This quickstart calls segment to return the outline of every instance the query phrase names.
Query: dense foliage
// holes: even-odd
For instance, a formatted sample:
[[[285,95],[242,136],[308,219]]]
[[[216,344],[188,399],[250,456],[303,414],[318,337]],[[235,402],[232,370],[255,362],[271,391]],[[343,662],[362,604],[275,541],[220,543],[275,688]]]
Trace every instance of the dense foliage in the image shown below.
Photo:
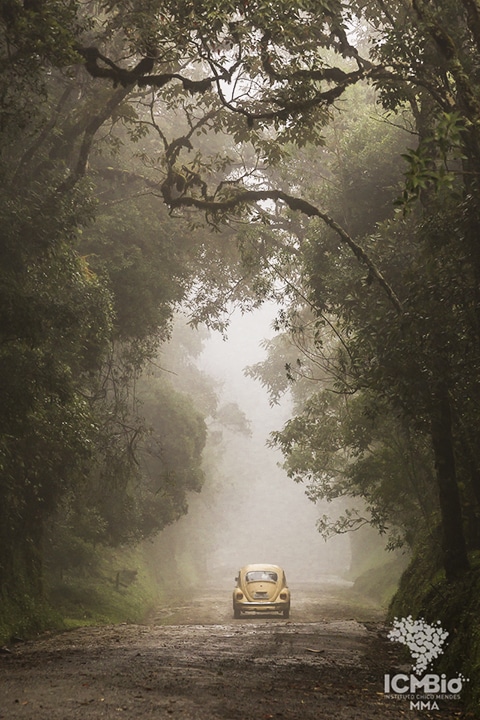
[[[78,18],[76,4],[53,3],[29,9],[15,3],[3,5],[2,114],[1,264],[1,339],[0,364],[2,369],[0,522],[1,526],[0,575],[3,601],[15,601],[25,615],[42,593],[45,560],[52,574],[91,566],[98,544],[117,546],[153,535],[187,511],[187,493],[201,489],[203,478],[200,466],[205,436],[204,421],[191,403],[167,384],[151,389],[148,406],[140,406],[134,386],[146,361],[154,355],[157,344],[168,337],[173,311],[184,298],[194,275],[195,256],[190,251],[195,238],[147,197],[131,166],[128,174],[124,168],[129,156],[118,157],[119,139],[106,132],[92,151],[87,142],[75,143],[83,133],[93,140],[95,117],[105,95],[100,88],[99,98],[78,71],[65,70],[81,60],[74,49],[79,33],[89,30],[90,20]],[[82,157],[91,164],[89,182],[78,169]],[[156,456],[156,464],[147,466],[146,458]]]

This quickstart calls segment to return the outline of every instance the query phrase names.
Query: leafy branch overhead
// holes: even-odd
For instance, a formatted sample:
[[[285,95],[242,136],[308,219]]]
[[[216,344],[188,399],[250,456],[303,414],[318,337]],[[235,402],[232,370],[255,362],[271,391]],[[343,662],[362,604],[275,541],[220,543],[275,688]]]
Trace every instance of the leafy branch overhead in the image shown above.
[[[320,219],[337,234],[340,239],[353,253],[357,260],[365,266],[373,279],[377,281],[398,313],[402,313],[402,303],[379,269],[363,249],[336,221],[309,202],[301,198],[295,197],[279,190],[241,190],[225,200],[218,199],[198,198],[190,196],[171,197],[169,185],[163,189],[165,202],[172,208],[181,207],[194,207],[214,216],[224,216],[230,211],[264,201],[281,201],[292,210],[300,212],[310,218],[316,217]]]
[[[371,82],[385,97],[385,102],[400,104],[405,96],[417,107],[419,94],[427,92],[444,114],[456,113],[458,128],[475,118],[474,89],[462,66],[456,41],[441,24],[434,9],[421,2],[414,3],[417,41],[422,35],[437,47],[439,67],[447,63],[451,75],[432,74],[430,67],[408,61],[408,37],[405,42],[405,53],[387,54],[395,28],[392,12],[402,16],[403,8],[389,10],[379,2],[377,21],[384,22],[384,43],[366,57],[359,52],[354,34],[347,29],[363,13],[354,3],[348,12],[337,2],[280,3],[274,8],[270,4],[242,3],[234,9],[227,3],[197,5],[193,2],[176,6],[162,3],[151,27],[146,27],[152,20],[135,7],[132,11],[109,7],[107,26],[125,31],[131,45],[131,64],[112,59],[107,49],[101,51],[97,45],[76,46],[90,75],[129,90],[148,88],[157,94],[157,102],[179,103],[179,91],[198,98],[199,109],[223,115],[213,132],[233,132],[234,137],[252,142],[257,152],[268,147],[260,139],[262,134],[274,133],[274,142],[301,142],[303,128],[308,127],[312,140],[329,119],[331,109],[350,87],[360,82]],[[334,230],[383,289],[397,311],[402,312],[399,298],[374,261],[340,224],[308,200],[280,190],[257,190],[248,184],[235,194],[208,190],[207,179],[198,168],[177,167],[178,149],[169,155],[175,142],[166,143],[165,163],[167,176],[160,190],[169,208],[192,207],[205,211],[215,222],[230,210],[246,211],[249,204],[266,199],[281,200],[291,209],[322,220]],[[399,205],[405,207],[417,198],[421,189],[451,182],[451,173],[430,167],[431,141],[424,170],[412,164]],[[243,132],[228,119],[228,115],[244,117],[247,127]],[[232,182],[218,186],[232,190]],[[413,152],[405,158],[410,161],[416,157]],[[268,149],[264,160],[269,164]],[[189,151],[194,148],[188,138]]]
[[[341,13],[341,5],[303,3],[298,8],[282,2],[272,18],[272,8],[265,6],[262,11],[242,4],[233,10],[228,3],[220,3],[213,9],[208,4],[199,7],[192,2],[190,18],[186,17],[182,7],[165,7],[157,14],[158,29],[149,31],[148,53],[134,65],[127,68],[100,51],[97,46],[77,47],[78,52],[84,57],[86,69],[93,77],[111,80],[114,85],[161,88],[173,81],[179,81],[186,92],[203,93],[214,86],[223,104],[230,110],[245,115],[250,125],[255,120],[287,119],[291,115],[322,104],[329,105],[344,92],[346,88],[376,70],[370,61],[360,58],[358,51],[349,43],[340,17],[334,17],[334,13]],[[356,70],[345,70],[318,63],[317,47],[320,42],[343,58],[355,58]],[[256,80],[255,102],[251,92],[246,96],[244,83],[249,83]],[[132,19],[118,10],[112,19],[115,24]],[[169,69],[175,61],[190,72],[190,76]],[[237,84],[238,92],[231,93],[231,84]],[[256,111],[251,108],[256,104],[264,109]],[[322,89],[322,84],[332,84],[332,88]],[[138,27],[136,31],[146,32],[146,28]],[[294,80],[295,84],[291,93],[289,89]],[[140,23],[147,19],[138,16]],[[200,73],[202,78],[194,77]],[[301,53],[302,62],[298,62]]]

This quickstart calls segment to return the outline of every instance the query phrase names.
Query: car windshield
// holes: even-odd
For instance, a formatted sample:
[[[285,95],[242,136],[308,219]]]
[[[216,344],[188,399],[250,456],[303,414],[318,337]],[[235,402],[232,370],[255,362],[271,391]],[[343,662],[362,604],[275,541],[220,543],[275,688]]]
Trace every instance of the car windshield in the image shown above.
[[[246,582],[256,582],[260,581],[277,582],[278,576],[276,572],[268,570],[258,570],[254,571],[250,571],[246,573]]]

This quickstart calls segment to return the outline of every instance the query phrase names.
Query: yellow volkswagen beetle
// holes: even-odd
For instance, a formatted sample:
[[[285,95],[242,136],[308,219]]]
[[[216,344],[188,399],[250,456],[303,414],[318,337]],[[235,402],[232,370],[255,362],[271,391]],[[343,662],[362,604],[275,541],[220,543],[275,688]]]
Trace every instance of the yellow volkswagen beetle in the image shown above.
[[[235,580],[236,586],[233,592],[233,609],[235,618],[240,618],[242,613],[252,612],[267,613],[280,613],[287,619],[290,613],[290,593],[283,569],[276,565],[266,564],[251,564],[241,568]]]

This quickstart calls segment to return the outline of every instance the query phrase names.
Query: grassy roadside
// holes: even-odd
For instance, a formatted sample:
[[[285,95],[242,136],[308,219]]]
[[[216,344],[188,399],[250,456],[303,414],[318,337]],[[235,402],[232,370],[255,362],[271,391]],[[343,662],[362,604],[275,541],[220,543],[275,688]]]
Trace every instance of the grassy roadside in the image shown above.
[[[81,574],[69,574],[51,581],[49,596],[51,604],[63,619],[63,627],[70,628],[86,625],[95,625],[125,622],[137,623],[144,621],[147,615],[160,600],[160,591],[142,547],[107,551],[99,560],[93,572]]]
[[[138,547],[103,551],[97,558],[94,566],[88,570],[65,573],[61,576],[46,577],[44,598],[38,599],[27,589],[16,598],[0,597],[0,645],[8,644],[13,637],[28,638],[47,630],[62,630],[89,625],[113,624],[123,622],[139,623],[144,621],[148,615],[162,600],[162,590],[158,583],[156,572],[144,547]]]

